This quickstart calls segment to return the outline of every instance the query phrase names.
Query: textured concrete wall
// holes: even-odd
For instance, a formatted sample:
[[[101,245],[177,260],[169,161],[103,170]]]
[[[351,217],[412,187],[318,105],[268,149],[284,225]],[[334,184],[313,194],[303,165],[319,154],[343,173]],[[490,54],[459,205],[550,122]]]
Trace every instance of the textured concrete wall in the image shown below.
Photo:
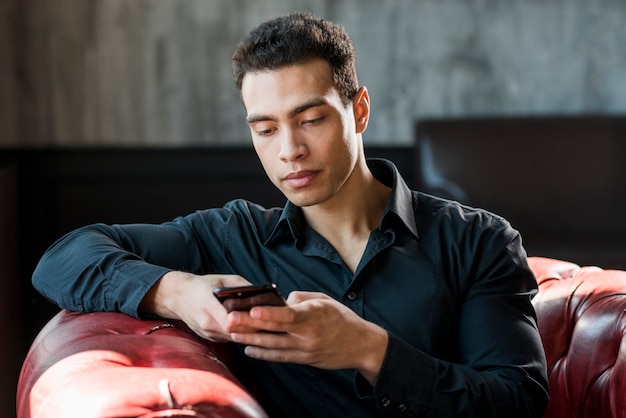
[[[392,139],[402,141],[411,137],[413,120],[432,116],[507,115],[555,113],[599,113],[626,112],[626,1],[549,0],[545,1],[433,1],[404,1],[385,8],[383,13],[377,13],[373,6],[360,20],[375,22],[377,18],[387,22],[378,34],[358,24],[356,15],[345,24],[352,29],[359,49],[361,81],[369,86],[379,114],[374,119],[369,135],[372,140]]]
[[[13,71],[0,74],[0,86],[11,86],[12,95],[0,99],[0,108],[11,109],[10,129],[0,134],[0,143],[52,144],[235,144],[249,141],[243,108],[230,78],[230,55],[242,35],[269,16],[305,9],[345,25],[356,43],[360,81],[370,89],[374,114],[365,137],[369,144],[407,144],[412,140],[414,122],[419,118],[451,116],[602,113],[626,113],[626,2],[622,0],[396,0],[384,3],[378,0],[89,0],[7,0],[15,6],[4,8],[5,38],[0,58],[10,57]]]

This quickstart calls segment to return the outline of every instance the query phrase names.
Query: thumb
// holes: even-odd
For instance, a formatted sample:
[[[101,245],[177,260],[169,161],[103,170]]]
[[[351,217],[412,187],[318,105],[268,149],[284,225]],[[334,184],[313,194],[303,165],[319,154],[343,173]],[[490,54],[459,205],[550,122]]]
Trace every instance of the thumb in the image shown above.
[[[288,305],[300,303],[310,300],[319,299],[330,299],[330,297],[323,293],[317,292],[293,291],[288,295],[287,302]]]

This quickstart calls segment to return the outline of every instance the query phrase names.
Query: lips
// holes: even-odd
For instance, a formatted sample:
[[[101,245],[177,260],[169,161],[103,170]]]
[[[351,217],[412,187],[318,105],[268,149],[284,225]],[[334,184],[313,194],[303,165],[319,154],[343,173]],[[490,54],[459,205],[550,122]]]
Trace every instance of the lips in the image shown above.
[[[311,184],[317,176],[319,172],[312,170],[305,170],[303,171],[293,172],[289,174],[285,177],[283,181],[288,185],[293,188],[299,188],[307,186]]]

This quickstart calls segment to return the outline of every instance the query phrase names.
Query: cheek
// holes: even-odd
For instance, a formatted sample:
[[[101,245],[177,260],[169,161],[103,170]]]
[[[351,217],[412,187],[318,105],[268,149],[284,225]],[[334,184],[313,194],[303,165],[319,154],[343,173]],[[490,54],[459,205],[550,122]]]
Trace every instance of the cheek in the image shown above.
[[[357,157],[359,146],[358,142],[359,142],[358,136],[356,132],[356,127],[354,117],[350,114],[347,113],[342,116],[342,123],[343,129],[341,133],[343,141],[342,140],[342,145],[345,149],[351,160],[357,159]]]
[[[357,135],[352,131],[346,130],[343,137],[343,141],[337,143],[341,144],[342,150],[342,157],[350,160],[350,162],[354,163],[358,157],[359,149],[359,140]],[[338,153],[341,150],[337,150]]]

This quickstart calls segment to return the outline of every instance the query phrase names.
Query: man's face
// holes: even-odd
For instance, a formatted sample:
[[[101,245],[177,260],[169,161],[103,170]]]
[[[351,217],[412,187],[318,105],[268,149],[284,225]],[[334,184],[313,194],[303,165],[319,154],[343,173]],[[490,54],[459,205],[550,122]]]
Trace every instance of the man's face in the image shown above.
[[[286,67],[277,70],[245,74],[242,86],[242,94],[254,147],[269,178],[294,204],[303,207],[328,202],[341,191],[349,178],[362,151],[360,133],[365,129],[366,123],[355,123],[355,113],[359,120],[367,119],[369,106],[351,104],[345,107],[333,83],[330,65],[325,61],[317,59],[305,63]],[[363,89],[358,94],[355,103],[367,96]]]

